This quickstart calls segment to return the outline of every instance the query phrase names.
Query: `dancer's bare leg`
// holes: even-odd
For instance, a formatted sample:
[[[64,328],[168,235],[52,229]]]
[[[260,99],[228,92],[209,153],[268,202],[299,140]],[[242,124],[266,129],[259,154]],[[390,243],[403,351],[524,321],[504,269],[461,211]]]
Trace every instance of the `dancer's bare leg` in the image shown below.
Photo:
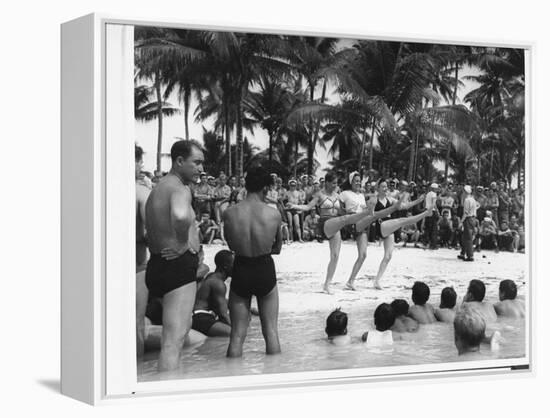
[[[374,287],[377,289],[382,289],[379,282],[385,271],[392,257],[393,250],[394,246],[394,237],[392,233],[390,235],[383,239],[384,251],[384,255],[382,260],[380,264],[378,272],[374,282]]]
[[[380,227],[382,236],[386,237],[404,226],[415,223],[423,219],[428,216],[432,216],[433,210],[429,209],[417,215],[403,218],[390,219],[385,221],[381,223]]]
[[[349,278],[346,284],[346,288],[350,290],[356,290],[354,286],[354,281],[356,277],[366,258],[367,246],[367,233],[361,233],[356,240],[358,252],[358,257],[353,267]]]
[[[293,221],[291,212],[286,212],[287,220],[288,224],[289,238],[290,241],[294,241],[293,226]]]
[[[293,215],[294,227],[298,237],[298,241],[301,242],[303,242],[302,237],[300,225],[300,218],[298,213],[297,213]]]
[[[327,269],[326,279],[323,287],[323,291],[331,295],[330,286],[331,282],[335,272],[338,260],[340,250],[341,246],[341,236],[338,231],[333,237],[329,239],[330,258],[329,263]]]

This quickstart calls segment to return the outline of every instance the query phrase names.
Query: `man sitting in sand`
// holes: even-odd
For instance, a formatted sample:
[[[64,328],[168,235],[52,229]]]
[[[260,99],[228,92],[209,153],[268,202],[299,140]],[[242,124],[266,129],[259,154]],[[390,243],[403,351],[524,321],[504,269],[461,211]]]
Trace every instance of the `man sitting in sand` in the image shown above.
[[[425,283],[418,281],[414,283],[412,290],[412,300],[414,304],[409,310],[409,316],[421,324],[428,324],[436,322],[436,319],[434,313],[434,308],[431,304],[427,303],[430,295],[430,289]]]
[[[414,332],[418,330],[418,322],[410,317],[408,316],[409,312],[409,305],[406,300],[400,299],[396,299],[391,303],[391,307],[394,311],[396,317],[394,324],[391,329],[392,331],[401,333],[408,332]]]
[[[226,289],[225,280],[231,276],[233,267],[233,252],[226,250],[221,250],[216,254],[214,259],[216,266],[215,272],[209,274],[203,281],[197,293],[192,320],[192,329],[200,332],[210,337],[229,337],[231,332],[231,326],[226,297]]]
[[[199,237],[195,222],[195,214],[192,208],[192,196],[189,185],[202,171],[204,157],[200,145],[194,141],[176,141],[171,148],[172,168],[166,176],[162,177],[149,196],[146,206],[146,227],[151,255],[146,269],[146,283],[150,296],[161,298],[163,307],[162,320],[163,326],[161,348],[158,363],[159,371],[173,370],[178,367],[185,336],[189,333],[196,291],[196,276],[198,265]]]
[[[235,254],[229,300],[229,308],[232,327],[227,357],[241,357],[243,344],[246,336],[249,323],[251,298],[256,296],[263,335],[266,343],[266,354],[280,353],[277,322],[279,301],[275,268],[271,254],[279,254],[282,246],[281,227],[282,218],[278,210],[268,206],[263,199],[273,179],[265,169],[258,167],[248,170],[246,177],[247,196],[243,201],[227,209],[224,214],[225,237],[230,248]]]
[[[511,280],[504,280],[500,282],[499,289],[499,301],[493,306],[498,316],[501,316],[515,318],[521,318],[525,317],[525,307],[523,301],[517,299],[517,285]]]
[[[350,344],[351,339],[347,332],[348,317],[346,313],[341,311],[339,307],[329,315],[326,320],[326,326],[325,331],[327,335],[329,342],[334,345],[341,346]]]
[[[434,313],[436,318],[439,322],[453,323],[456,314],[455,309],[457,297],[456,291],[451,287],[447,287],[442,290],[441,297],[441,302],[439,308],[436,309]]]
[[[490,323],[496,321],[497,317],[494,306],[488,302],[483,302],[485,295],[486,290],[485,285],[482,281],[477,279],[474,279],[470,281],[468,289],[466,294],[464,298],[464,305],[468,305],[477,310],[482,316],[486,323]]]
[[[481,357],[480,349],[481,343],[489,343],[492,351],[499,350],[499,345],[502,340],[499,332],[495,331],[491,337],[486,337],[486,323],[479,311],[468,305],[463,305],[457,313],[453,322],[454,328],[454,333],[455,345],[458,351],[459,356],[471,357],[474,359]]]
[[[369,348],[387,346],[393,344],[393,337],[391,328],[395,322],[395,313],[389,304],[385,303],[381,303],[376,309],[374,313],[374,321],[376,329],[366,332],[362,335],[362,340]]]

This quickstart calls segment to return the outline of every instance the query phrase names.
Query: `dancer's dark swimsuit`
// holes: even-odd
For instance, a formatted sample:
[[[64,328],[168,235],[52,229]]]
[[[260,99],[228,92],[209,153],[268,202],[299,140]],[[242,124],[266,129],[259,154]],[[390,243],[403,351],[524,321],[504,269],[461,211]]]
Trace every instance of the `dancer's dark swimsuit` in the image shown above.
[[[152,254],[147,264],[146,277],[146,284],[150,294],[157,297],[162,297],[167,293],[197,280],[198,255],[188,251],[174,260],[166,260],[159,254]]]
[[[339,212],[340,208],[340,200],[338,196],[334,201],[328,196],[324,196],[323,201],[322,199],[318,205],[319,210],[327,210],[334,209]],[[337,214],[332,215],[320,215],[318,226],[318,235],[325,239],[330,239],[326,235],[324,231],[324,225],[326,221],[337,216]]]
[[[237,255],[234,259],[231,287],[231,291],[243,298],[249,298],[252,296],[263,297],[270,293],[276,285],[276,275],[274,263],[270,254],[266,254],[258,257],[248,257]]]
[[[386,238],[386,237],[382,235],[381,228],[381,223],[387,220],[391,219],[391,216],[386,216],[388,217],[378,219],[376,223],[376,238],[378,239],[382,238],[382,239]],[[377,200],[374,210],[377,211],[383,210],[388,208],[392,206],[392,204],[389,198],[386,198],[386,202],[385,206],[380,200]]]

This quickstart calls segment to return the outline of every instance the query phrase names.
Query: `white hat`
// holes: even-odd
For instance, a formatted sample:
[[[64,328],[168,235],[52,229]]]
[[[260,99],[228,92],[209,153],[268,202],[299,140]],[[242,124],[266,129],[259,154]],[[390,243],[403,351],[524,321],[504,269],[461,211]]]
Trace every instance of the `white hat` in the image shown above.
[[[491,218],[489,217],[485,217],[484,220],[486,222],[490,222],[491,220]]]
[[[469,185],[465,185],[464,187],[464,191],[469,194],[473,193],[472,192],[471,186]]]
[[[439,187],[437,183],[433,183],[429,186],[432,188],[438,189],[437,188]]]

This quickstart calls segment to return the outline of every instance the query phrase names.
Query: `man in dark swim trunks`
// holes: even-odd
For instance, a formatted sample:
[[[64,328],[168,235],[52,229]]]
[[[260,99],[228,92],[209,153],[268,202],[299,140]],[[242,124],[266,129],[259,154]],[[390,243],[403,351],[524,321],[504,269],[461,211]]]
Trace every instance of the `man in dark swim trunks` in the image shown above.
[[[211,337],[229,337],[231,332],[231,328],[227,302],[225,297],[226,291],[225,280],[232,275],[233,263],[234,257],[232,252],[227,250],[221,250],[216,255],[214,260],[216,265],[216,270],[205,278],[197,292],[192,321],[192,329]]]
[[[266,344],[266,354],[275,354],[280,352],[277,323],[279,304],[275,268],[271,254],[279,254],[282,246],[281,227],[282,219],[279,211],[267,205],[264,201],[268,188],[273,181],[268,172],[260,167],[248,170],[246,180],[247,197],[238,204],[227,209],[224,214],[225,236],[230,249],[234,251],[235,255],[229,301],[229,308],[232,327],[227,357],[242,357],[242,347],[246,336],[249,323],[251,297],[256,296],[263,334]]]
[[[169,173],[161,179],[149,196],[146,206],[146,227],[151,255],[146,269],[146,284],[152,297],[162,298],[163,313],[162,318],[163,327],[162,332],[161,349],[158,364],[159,371],[177,369],[185,337],[191,328],[191,320],[196,292],[196,276],[198,265],[199,240],[198,231],[195,225],[195,214],[192,208],[192,197],[189,185],[202,171],[204,157],[200,145],[193,141],[178,141],[173,144],[171,151],[172,167]]]

